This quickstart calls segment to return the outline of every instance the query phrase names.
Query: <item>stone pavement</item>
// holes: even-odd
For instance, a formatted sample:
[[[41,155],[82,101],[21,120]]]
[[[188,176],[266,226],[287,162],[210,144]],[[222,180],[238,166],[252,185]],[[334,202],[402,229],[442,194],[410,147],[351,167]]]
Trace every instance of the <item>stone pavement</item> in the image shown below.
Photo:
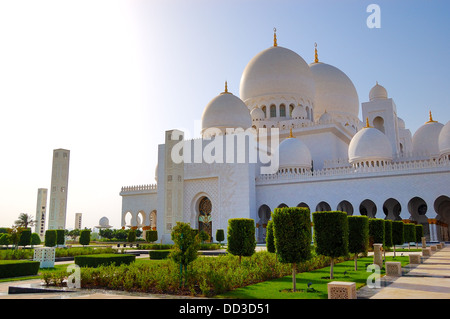
[[[447,246],[433,253],[430,257],[422,258],[422,263],[417,265],[409,265],[403,268],[403,273],[401,277],[390,277],[386,276],[382,278],[381,288],[370,288],[366,286],[360,289],[357,293],[358,298],[365,299],[450,299],[450,248],[447,243]],[[408,253],[403,254],[408,255]]]
[[[358,299],[450,299],[450,247],[448,244],[444,248],[435,252],[429,257],[423,259],[421,264],[415,265],[409,265],[403,269],[403,275],[400,277],[390,277],[386,276],[382,277],[382,281],[381,288],[370,288],[366,286],[357,291],[357,295]],[[41,278],[29,280],[0,283],[0,299],[191,299],[191,297],[179,297],[171,295],[148,294],[101,290],[96,289],[92,290],[80,289],[75,292],[28,293],[20,294],[8,294],[8,286],[39,287],[42,282]],[[404,255],[408,255],[408,252],[403,252]],[[149,258],[145,255],[140,258]]]

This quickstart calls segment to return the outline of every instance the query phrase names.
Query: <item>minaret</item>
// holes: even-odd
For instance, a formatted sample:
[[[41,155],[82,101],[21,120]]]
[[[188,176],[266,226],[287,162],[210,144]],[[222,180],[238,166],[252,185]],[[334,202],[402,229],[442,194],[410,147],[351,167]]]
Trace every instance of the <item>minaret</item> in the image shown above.
[[[42,241],[44,239],[45,231],[46,212],[47,202],[47,191],[49,191],[45,188],[40,188],[39,187],[37,196],[36,213],[35,233],[37,233],[40,237]]]
[[[68,190],[69,163],[70,155],[70,151],[65,149],[55,149],[53,152],[53,158],[52,171],[50,195],[50,201],[49,218],[48,229],[65,229],[66,221],[67,198]]]

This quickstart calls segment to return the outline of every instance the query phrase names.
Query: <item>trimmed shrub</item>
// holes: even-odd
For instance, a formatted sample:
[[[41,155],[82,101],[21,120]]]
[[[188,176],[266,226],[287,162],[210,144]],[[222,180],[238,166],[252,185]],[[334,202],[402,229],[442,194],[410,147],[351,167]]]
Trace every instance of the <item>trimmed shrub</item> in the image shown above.
[[[411,223],[405,223],[403,227],[404,231],[404,240],[408,243],[408,247],[410,250],[410,244],[411,242],[415,242],[416,238],[415,224]]]
[[[36,233],[32,233],[31,238],[31,243],[29,243],[33,246],[34,245],[39,245],[41,244],[41,240],[39,234]]]
[[[230,254],[239,256],[239,263],[242,256],[251,256],[254,254],[256,245],[255,234],[255,227],[253,219],[241,218],[237,218],[235,219],[230,219],[228,222],[228,232],[227,236],[228,242],[227,250]]]
[[[27,228],[28,229],[23,229],[21,232],[18,244],[20,246],[25,246],[30,245],[31,241],[31,229]]]
[[[65,230],[63,229],[57,229],[56,232],[56,244],[59,245],[64,245],[65,243]]]
[[[168,257],[171,252],[171,250],[156,250],[152,251],[149,251],[149,258],[152,260],[157,260],[164,259],[168,258]]]
[[[136,231],[134,229],[130,229],[129,233],[128,231],[127,241],[130,243],[132,243],[136,241]]]
[[[385,231],[384,220],[382,219],[373,218],[369,218],[369,244],[371,248],[373,248],[373,244],[377,243],[378,244],[382,244],[384,249],[385,243]]]
[[[217,229],[216,233],[215,237],[216,235],[216,241],[218,241],[221,245],[221,242],[225,240],[224,234],[224,230],[222,229]]]
[[[273,220],[269,220],[267,224],[266,231],[266,245],[267,251],[271,253],[275,253],[276,252],[274,239],[273,228]]]
[[[80,234],[79,243],[84,246],[87,245],[89,245],[90,241],[90,230],[86,229],[82,230],[81,229]]]
[[[40,262],[38,261],[18,260],[20,261],[0,260],[0,278],[5,278],[23,276],[37,275],[40,266]]]
[[[404,241],[404,230],[403,232],[404,227],[404,223],[401,221],[393,221],[392,224],[392,238],[394,249],[394,257],[396,256],[395,247],[397,245],[403,245]]]
[[[210,236],[206,231],[202,230],[198,233],[199,238],[201,241],[203,243],[210,240]]]
[[[312,214],[314,227],[314,240],[316,247],[316,253],[322,255],[331,257],[330,274],[330,279],[333,279],[333,274],[334,258],[348,255],[348,220],[346,212],[336,211],[325,211],[323,212],[315,212]]]
[[[153,243],[153,242],[157,241],[158,237],[158,234],[156,230],[147,230],[146,233],[146,241],[149,242]]]
[[[57,235],[56,230],[46,230],[45,235],[45,246],[48,247],[52,247],[56,246],[56,241]]]
[[[418,246],[418,242],[419,244],[422,240],[423,234],[423,225],[421,224],[417,224],[415,225],[416,235],[416,240],[415,240],[417,244],[417,245],[416,249]]]
[[[115,264],[116,267],[122,264],[126,264],[127,265],[135,261],[135,255],[127,254],[98,254],[96,255],[82,255],[74,257],[75,264],[81,267],[92,267],[105,266]]]
[[[385,232],[385,239],[384,237],[385,247],[388,248],[389,248],[393,246],[392,231],[392,220],[384,220]]]
[[[353,269],[357,270],[357,262],[358,254],[361,253],[366,254],[368,250],[369,242],[369,218],[363,215],[361,216],[347,216],[348,221],[349,235],[348,244],[349,252],[354,254],[355,268]]]
[[[310,212],[308,208],[298,207],[286,207],[282,208],[276,208],[272,216],[273,224],[273,233],[275,246],[275,250],[277,253],[277,258],[283,263],[292,263],[292,275],[293,291],[296,292],[296,263],[303,262],[311,259],[311,242],[312,238],[311,231],[311,225]]]

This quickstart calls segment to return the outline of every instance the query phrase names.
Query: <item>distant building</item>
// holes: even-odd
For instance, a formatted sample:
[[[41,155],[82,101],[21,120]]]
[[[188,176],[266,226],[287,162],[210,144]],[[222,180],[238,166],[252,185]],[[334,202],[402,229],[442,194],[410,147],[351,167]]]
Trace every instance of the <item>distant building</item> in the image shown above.
[[[55,149],[53,152],[53,158],[52,171],[50,195],[50,205],[48,229],[65,229],[66,223],[66,213],[67,205],[68,185],[69,169],[70,151],[63,149]]]
[[[37,196],[36,213],[36,218],[35,231],[43,240],[45,233],[46,210],[47,202],[47,193],[48,189],[44,188],[40,188],[39,187]]]
[[[82,213],[76,213],[75,216],[75,229],[81,229],[82,223]]]

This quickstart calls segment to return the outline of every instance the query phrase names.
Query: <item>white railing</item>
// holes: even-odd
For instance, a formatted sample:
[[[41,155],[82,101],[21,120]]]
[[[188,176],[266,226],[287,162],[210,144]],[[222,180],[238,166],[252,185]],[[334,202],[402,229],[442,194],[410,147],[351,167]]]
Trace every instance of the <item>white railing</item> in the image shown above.
[[[157,189],[157,185],[155,184],[147,184],[145,185],[126,186],[125,186],[121,188],[121,193],[130,192],[138,192],[142,191],[143,192],[152,191],[156,191]]]

